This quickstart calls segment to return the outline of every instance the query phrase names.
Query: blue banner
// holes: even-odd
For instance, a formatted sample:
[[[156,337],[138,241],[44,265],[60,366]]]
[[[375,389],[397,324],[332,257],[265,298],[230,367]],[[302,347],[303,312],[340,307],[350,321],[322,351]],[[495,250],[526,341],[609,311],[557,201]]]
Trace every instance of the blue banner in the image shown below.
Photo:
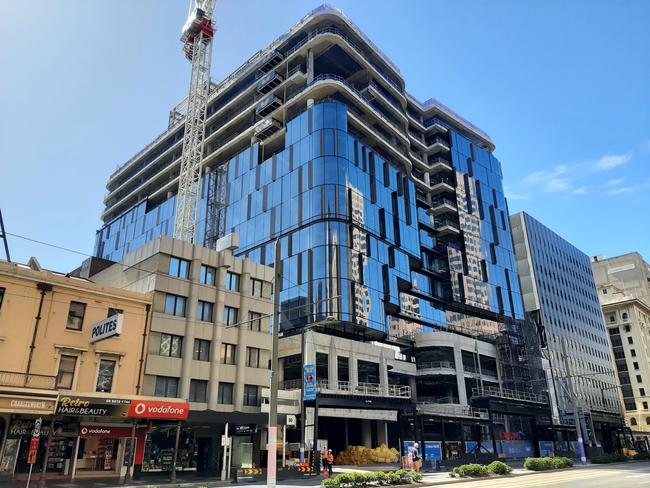
[[[304,401],[316,400],[316,368],[314,364],[305,364],[303,369],[304,391]]]
[[[551,454],[554,454],[555,450],[554,449],[554,445],[553,441],[539,441],[540,456],[543,457],[550,457]]]

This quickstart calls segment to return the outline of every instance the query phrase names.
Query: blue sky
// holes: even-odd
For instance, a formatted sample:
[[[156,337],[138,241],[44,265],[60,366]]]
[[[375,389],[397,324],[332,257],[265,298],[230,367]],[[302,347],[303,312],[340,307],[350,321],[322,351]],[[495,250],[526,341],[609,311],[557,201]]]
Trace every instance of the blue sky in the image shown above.
[[[637,250],[650,260],[650,69],[648,61],[650,2],[643,0],[619,2],[591,0],[499,1],[422,0],[416,1],[342,0],[331,4],[343,10],[400,68],[410,92],[422,100],[434,96],[489,133],[497,144],[496,154],[502,162],[511,212],[525,210],[589,254],[615,255]],[[169,109],[186,96],[190,72],[178,39],[188,2],[179,0],[54,0],[30,2],[5,0],[0,3],[0,202],[8,232],[27,236],[91,254],[101,211],[107,176],[165,128]],[[304,0],[261,1],[219,0],[217,7],[217,32],[213,57],[213,77],[219,81],[321,2]],[[48,268],[67,271],[75,267],[84,257],[10,237],[12,259],[25,262],[33,254]]]

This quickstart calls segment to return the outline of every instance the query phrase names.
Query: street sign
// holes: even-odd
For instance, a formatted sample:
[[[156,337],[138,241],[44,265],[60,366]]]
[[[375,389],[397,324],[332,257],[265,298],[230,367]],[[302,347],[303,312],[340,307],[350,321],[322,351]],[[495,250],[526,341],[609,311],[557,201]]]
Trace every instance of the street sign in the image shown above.
[[[304,401],[316,400],[316,368],[314,364],[305,364],[303,372],[304,384]]]
[[[41,419],[40,417],[35,420],[33,432],[32,433],[32,437],[36,437],[36,438],[40,437],[41,431],[42,421],[42,417]]]
[[[39,448],[40,442],[40,438],[38,437],[32,437],[30,441],[30,443],[27,463],[32,465],[37,463],[36,462],[37,454]]]
[[[287,427],[296,427],[297,423],[297,420],[296,415],[288,414],[287,413],[286,419],[286,423]]]

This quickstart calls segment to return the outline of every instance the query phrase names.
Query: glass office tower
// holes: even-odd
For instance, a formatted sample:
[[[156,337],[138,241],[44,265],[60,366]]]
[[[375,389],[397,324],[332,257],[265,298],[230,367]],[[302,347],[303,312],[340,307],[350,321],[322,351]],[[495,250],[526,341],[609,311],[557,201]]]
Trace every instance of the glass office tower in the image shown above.
[[[613,447],[612,432],[620,427],[620,404],[612,364],[611,352],[589,257],[574,246],[525,212],[510,216],[517,257],[517,263],[524,293],[524,307],[544,331],[545,349],[545,363],[555,418],[558,423],[572,425],[575,406],[578,410],[588,442],[595,446]]]
[[[398,351],[404,373],[372,372],[378,384],[393,381],[408,388],[410,403],[388,406],[413,415],[461,420],[470,415],[489,425],[497,422],[481,409],[516,411],[519,417],[498,427],[503,430],[531,431],[531,417],[549,415],[536,382],[536,332],[525,322],[500,163],[494,156],[494,142],[482,131],[433,98],[423,103],[408,94],[399,70],[345,15],[329,7],[319,7],[218,85],[209,99],[198,242],[212,248],[219,237],[231,232],[239,233],[240,243],[235,255],[272,266],[276,239],[281,244],[284,276],[281,299],[285,313],[281,327],[287,336],[310,324],[328,321],[323,333]],[[118,261],[155,237],[172,233],[184,115],[182,103],[171,111],[168,129],[109,178],[103,216],[105,225],[97,232],[95,256]],[[444,356],[454,367],[416,372],[417,366]],[[442,416],[432,411],[443,401],[452,403]],[[498,432],[490,432],[492,450],[497,449]],[[418,397],[428,398],[426,408],[415,407]],[[409,435],[427,437],[425,426]],[[336,357],[329,364],[330,373],[337,370]],[[494,375],[483,375],[481,362]],[[523,402],[515,409],[506,402]]]

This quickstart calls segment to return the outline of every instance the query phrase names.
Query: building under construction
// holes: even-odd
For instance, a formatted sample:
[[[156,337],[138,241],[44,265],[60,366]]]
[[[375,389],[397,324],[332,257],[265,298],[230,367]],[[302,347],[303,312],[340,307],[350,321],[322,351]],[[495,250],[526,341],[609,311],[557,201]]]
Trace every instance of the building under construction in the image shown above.
[[[495,145],[488,135],[434,98],[421,102],[408,93],[400,70],[342,12],[324,5],[309,13],[269,46],[254,55],[223,81],[212,86],[207,102],[196,242],[212,248],[223,234],[238,233],[240,241],[236,256],[273,266],[275,240],[280,238],[284,272],[280,352],[282,388],[301,389],[304,365],[314,365],[318,385],[316,401],[288,413],[301,413],[297,429],[288,432],[288,442],[323,438],[336,453],[353,444],[374,447],[382,443],[405,449],[414,441],[422,442],[425,464],[479,455],[517,458],[549,453],[555,449],[553,423],[541,367],[536,328],[525,320],[500,164],[493,154]],[[117,262],[159,236],[173,235],[187,104],[185,100],[171,110],[167,129],[110,176],[94,255]]]

